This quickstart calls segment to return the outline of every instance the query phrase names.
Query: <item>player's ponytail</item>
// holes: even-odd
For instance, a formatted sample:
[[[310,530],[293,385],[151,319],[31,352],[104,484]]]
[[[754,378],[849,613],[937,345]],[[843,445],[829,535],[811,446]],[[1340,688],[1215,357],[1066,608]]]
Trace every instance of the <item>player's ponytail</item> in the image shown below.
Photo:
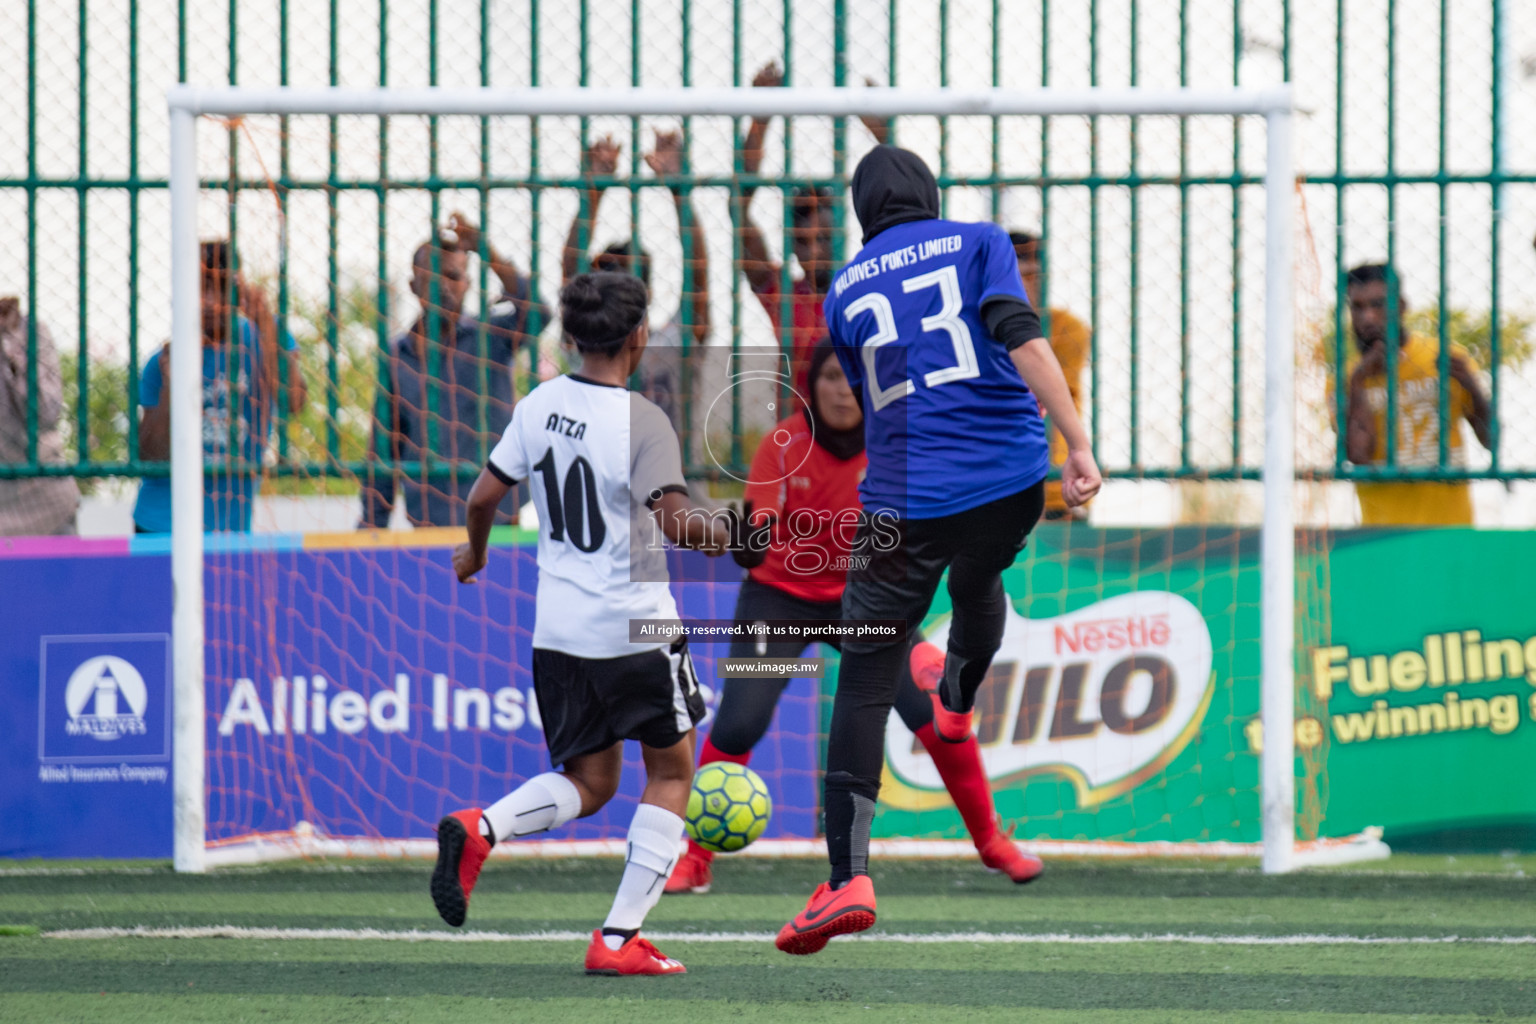
[[[610,357],[617,355],[623,348],[625,339],[645,320],[648,301],[647,289],[639,279],[631,275],[611,272],[579,274],[563,287],[559,295],[563,328],[581,353]]]

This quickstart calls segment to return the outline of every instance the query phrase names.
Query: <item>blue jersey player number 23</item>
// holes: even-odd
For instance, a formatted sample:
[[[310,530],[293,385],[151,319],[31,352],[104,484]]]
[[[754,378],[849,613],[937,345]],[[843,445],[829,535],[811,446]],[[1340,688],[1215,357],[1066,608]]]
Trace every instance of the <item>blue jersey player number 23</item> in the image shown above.
[[[866,510],[890,509],[903,518],[922,519],[944,516],[1029,487],[1046,476],[1050,456],[1040,407],[1002,344],[991,336],[983,320],[982,306],[992,299],[1008,297],[1027,303],[1011,241],[997,225],[929,219],[898,224],[877,234],[836,277],[825,304],[826,323],[849,381],[865,406],[868,470],[860,494]]]

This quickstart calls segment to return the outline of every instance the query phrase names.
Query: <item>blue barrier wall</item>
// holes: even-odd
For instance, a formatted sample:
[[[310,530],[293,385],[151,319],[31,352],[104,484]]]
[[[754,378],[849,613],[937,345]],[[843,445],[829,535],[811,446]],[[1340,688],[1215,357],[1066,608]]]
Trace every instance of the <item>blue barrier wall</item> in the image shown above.
[[[261,538],[262,550],[232,545],[209,553],[206,582],[208,837],[218,842],[308,825],[324,836],[428,839],[439,816],[458,806],[487,804],[548,764],[528,667],[536,570],[531,546],[496,546],[478,586],[464,587],[452,578],[449,547],[306,548],[299,539]],[[171,585],[164,541],[53,544],[0,557],[0,587],[7,626],[0,638],[0,728],[9,739],[0,753],[0,855],[11,857],[167,857],[171,854],[170,655]],[[776,798],[770,837],[815,836],[819,790],[818,693],[807,680],[793,683],[754,760]],[[688,583],[673,585],[684,617],[730,617],[736,590],[734,567],[689,562]],[[621,795],[598,815],[549,834],[550,839],[621,837],[644,782],[637,749],[630,743]],[[712,709],[717,696],[713,660],[725,650],[698,644],[693,657]]]

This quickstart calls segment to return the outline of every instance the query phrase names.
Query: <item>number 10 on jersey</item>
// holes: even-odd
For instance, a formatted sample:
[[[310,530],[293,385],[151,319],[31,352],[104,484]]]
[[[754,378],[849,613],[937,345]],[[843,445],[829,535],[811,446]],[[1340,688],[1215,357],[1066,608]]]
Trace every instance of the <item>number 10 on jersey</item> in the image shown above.
[[[606,525],[602,516],[595,475],[589,461],[578,455],[566,472],[562,486],[556,465],[552,447],[533,468],[541,473],[548,506],[547,515],[550,537],[557,542],[568,542],[581,551],[587,553],[595,552],[605,541]]]

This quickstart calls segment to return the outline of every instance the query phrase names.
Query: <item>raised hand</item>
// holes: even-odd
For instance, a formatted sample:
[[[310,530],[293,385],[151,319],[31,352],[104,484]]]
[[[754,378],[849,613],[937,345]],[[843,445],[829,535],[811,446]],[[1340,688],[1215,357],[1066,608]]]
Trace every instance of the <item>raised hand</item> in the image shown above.
[[[583,172],[595,176],[610,176],[616,173],[622,146],[613,139],[611,135],[605,135],[592,141],[583,155]]]
[[[1449,359],[1452,378],[1466,386],[1477,387],[1477,377],[1472,367],[1473,365],[1467,356],[1459,352],[1452,352]]]
[[[449,216],[447,228],[455,236],[455,244],[458,251],[468,253],[476,253],[479,249],[481,232],[478,226],[460,211],[453,211]]]
[[[240,311],[255,328],[260,382],[263,393],[268,396],[276,395],[279,376],[279,336],[277,320],[270,302],[262,288],[249,286],[242,278],[237,278]]]
[[[1386,346],[1384,342],[1377,342],[1364,353],[1353,374],[1353,378],[1362,380],[1381,373],[1385,373],[1386,361]]]
[[[661,179],[677,177],[682,173],[682,158],[683,138],[680,131],[661,132],[657,131],[652,152],[644,156],[645,161],[655,175]]]
[[[742,145],[742,169],[746,174],[755,176],[760,169],[764,153],[763,147],[769,120],[764,117],[754,117]],[[755,73],[752,82],[753,87],[778,87],[783,85],[783,74],[776,61],[771,61]],[[744,199],[749,199],[753,190],[745,187],[742,194]]]
[[[751,84],[755,87],[778,87],[783,85],[783,73],[775,59],[758,70],[754,76]]]
[[[18,297],[0,297],[0,331],[20,331],[22,324],[22,316]]]
[[[884,118],[867,115],[860,115],[861,122],[879,144],[883,145],[889,143],[889,127],[891,122]],[[880,83],[870,76],[866,75],[863,79],[866,87],[880,87]]]
[[[262,333],[273,332],[275,338],[275,316],[272,311],[270,303],[263,289],[248,286],[244,280],[239,280],[237,290],[241,313]]]

